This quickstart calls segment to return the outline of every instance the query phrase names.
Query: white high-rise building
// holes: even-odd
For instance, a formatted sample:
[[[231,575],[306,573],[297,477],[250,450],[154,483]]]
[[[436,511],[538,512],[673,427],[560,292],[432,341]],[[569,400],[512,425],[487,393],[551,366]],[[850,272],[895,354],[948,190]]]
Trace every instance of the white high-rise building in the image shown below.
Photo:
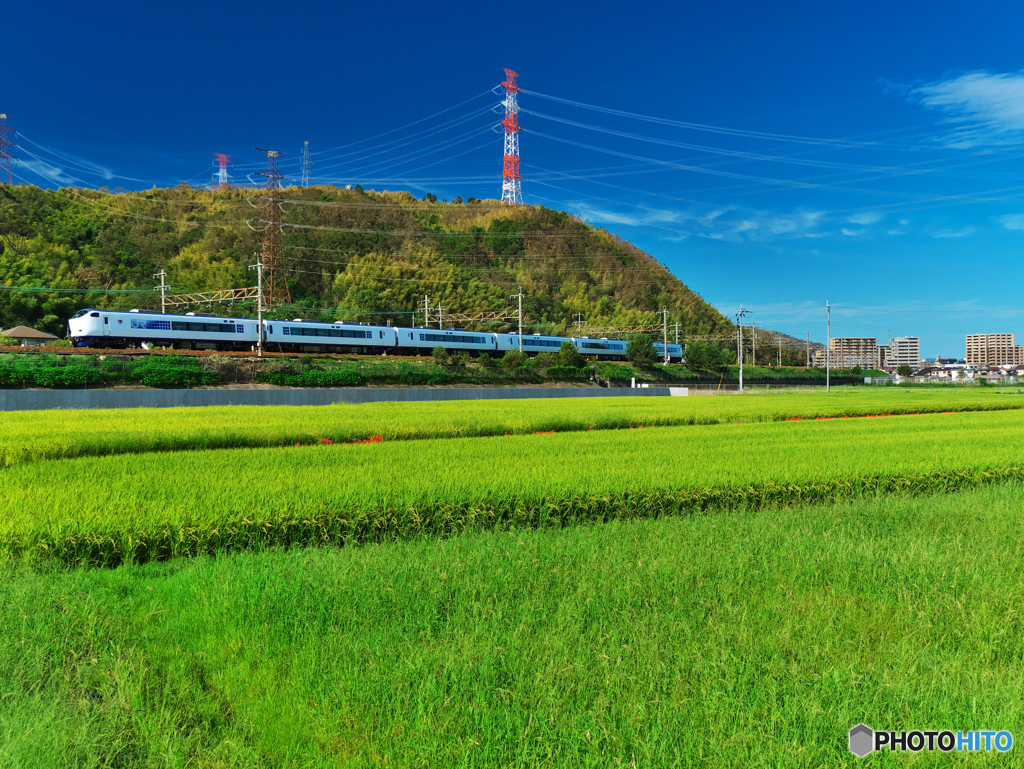
[[[907,365],[916,370],[921,365],[919,339],[918,337],[896,337],[891,340],[891,346],[889,355],[886,360],[886,367],[897,367],[903,365]]]

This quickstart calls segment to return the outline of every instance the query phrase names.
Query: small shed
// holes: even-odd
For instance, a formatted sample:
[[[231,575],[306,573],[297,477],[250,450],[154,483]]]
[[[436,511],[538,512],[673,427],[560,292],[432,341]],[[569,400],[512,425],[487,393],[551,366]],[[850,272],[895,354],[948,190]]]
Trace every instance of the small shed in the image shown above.
[[[18,326],[7,330],[0,331],[0,335],[8,337],[15,340],[21,347],[41,346],[47,342],[53,341],[59,338],[49,333],[39,331],[25,326]]]

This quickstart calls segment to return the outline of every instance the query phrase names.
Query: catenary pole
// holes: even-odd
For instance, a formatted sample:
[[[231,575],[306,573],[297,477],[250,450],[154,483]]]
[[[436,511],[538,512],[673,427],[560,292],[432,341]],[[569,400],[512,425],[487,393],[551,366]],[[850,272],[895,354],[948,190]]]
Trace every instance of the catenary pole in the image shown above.
[[[739,313],[737,315],[738,320],[739,342],[739,391],[743,392],[743,318],[749,311],[743,310],[741,304]]]
[[[662,315],[663,313],[663,334],[664,356],[664,361],[665,365],[669,365],[669,354],[667,338],[667,332],[668,328],[667,319],[668,312],[666,306],[663,306]]]
[[[160,278],[161,285],[155,289],[161,291],[161,313],[166,314],[166,292],[169,287],[166,284],[167,273],[162,269],[161,272],[154,275],[153,278]]]
[[[262,357],[263,349],[263,275],[264,265],[261,259],[257,256],[257,263],[248,267],[257,271],[257,302],[258,324],[258,334],[257,353],[258,357]]]
[[[521,286],[519,286],[517,295],[511,295],[510,298],[518,298],[518,324],[519,346],[519,351],[523,352],[522,329],[523,314],[522,309],[522,300],[524,295]]]

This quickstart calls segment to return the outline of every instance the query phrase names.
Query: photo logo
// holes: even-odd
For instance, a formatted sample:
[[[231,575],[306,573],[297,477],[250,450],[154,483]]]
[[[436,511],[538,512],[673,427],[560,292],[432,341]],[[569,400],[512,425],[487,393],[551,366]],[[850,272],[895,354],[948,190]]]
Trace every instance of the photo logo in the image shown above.
[[[987,752],[991,751],[1006,752],[1012,749],[1014,741],[1012,733],[1006,730],[992,731],[975,730],[973,731],[929,730],[893,731],[874,730],[865,724],[860,723],[850,729],[848,735],[848,747],[851,753],[859,757],[863,757],[886,748],[890,751],[931,752],[937,750],[944,752]]]

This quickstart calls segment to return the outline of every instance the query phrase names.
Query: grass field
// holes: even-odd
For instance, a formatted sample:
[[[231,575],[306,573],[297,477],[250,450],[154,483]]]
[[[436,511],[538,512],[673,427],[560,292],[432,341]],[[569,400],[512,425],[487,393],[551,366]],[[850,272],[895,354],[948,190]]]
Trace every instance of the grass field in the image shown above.
[[[735,424],[451,440],[423,440],[352,446],[313,446],[282,449],[238,449],[56,460],[7,468],[0,492],[0,547],[4,552],[108,564],[276,544],[353,543],[450,534],[489,527],[558,526],[582,522],[696,513],[710,509],[756,508],[891,492],[909,494],[966,488],[993,481],[1024,477],[1024,412],[1019,411],[935,414],[874,419]]]
[[[909,755],[855,759],[845,750],[846,731],[860,720],[879,728],[1012,729],[1024,718],[1022,486],[1009,485],[960,494],[611,524],[559,530],[479,533],[448,540],[205,557],[107,570],[38,570],[7,564],[0,580],[0,764],[21,767],[448,767],[791,767],[996,765],[995,756]],[[1016,748],[997,765],[1020,764]]]
[[[785,420],[792,417],[849,416],[885,413],[924,413],[938,411],[1024,409],[1024,393],[995,391],[863,389],[831,394],[779,394],[737,397],[675,398],[543,399],[449,403],[390,403],[312,407],[238,407],[12,412],[0,413],[0,466],[44,459],[160,451],[282,446],[314,442],[324,438],[339,442],[381,435],[386,441],[531,433],[538,431],[570,431],[624,428],[630,425],[661,426]]]

